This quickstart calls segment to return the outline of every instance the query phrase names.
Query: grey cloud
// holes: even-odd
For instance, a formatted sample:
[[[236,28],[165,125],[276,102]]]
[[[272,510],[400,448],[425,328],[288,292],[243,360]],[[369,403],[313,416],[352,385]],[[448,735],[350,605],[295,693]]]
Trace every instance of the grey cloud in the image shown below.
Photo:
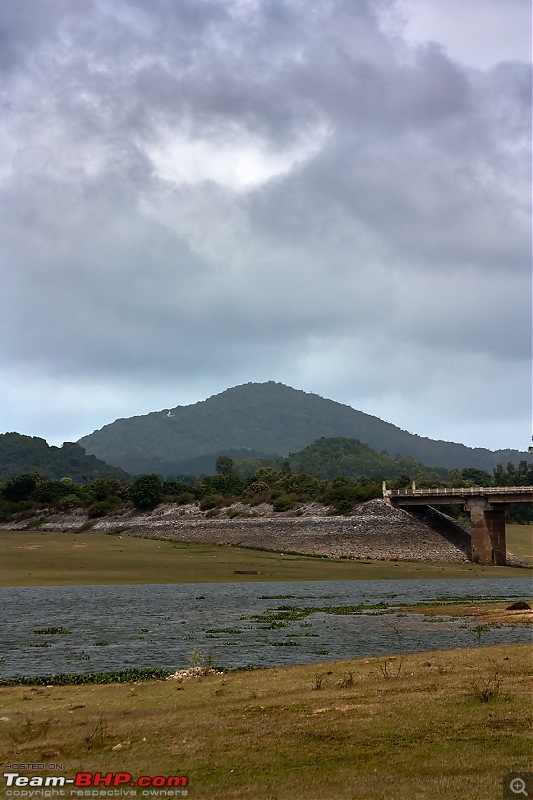
[[[29,58],[44,43],[56,38],[63,19],[71,12],[72,4],[67,0],[47,0],[43,3],[39,0],[26,0],[22,3],[17,0],[4,0],[0,5],[0,70],[8,72],[17,68],[21,62]],[[86,9],[90,14],[94,6],[93,0],[86,0]]]
[[[413,402],[430,421],[447,368],[464,371],[471,395],[460,413],[473,419],[482,397],[486,416],[493,414],[482,375],[471,371],[483,359],[496,364],[515,404],[520,378],[529,363],[530,210],[529,205],[530,67],[517,61],[483,72],[454,63],[437,44],[410,49],[387,37],[379,25],[379,12],[391,4],[341,0],[308,4],[278,0],[226,3],[119,0],[81,5],[44,0],[28,28],[23,4],[5,3],[0,23],[11,41],[2,101],[6,110],[0,129],[0,213],[2,221],[2,351],[12,370],[31,368],[67,383],[91,379],[97,385],[160,383],[161,387],[195,385],[223,387],[239,380],[275,378],[329,395],[356,404],[358,395],[394,422],[394,398],[398,398],[398,414],[410,415]],[[285,156],[307,139],[315,144],[269,178],[241,188],[203,178],[175,180],[159,173],[152,154],[163,140],[202,142],[234,159],[249,140],[264,155]],[[427,392],[412,390],[429,373]],[[175,405],[180,398],[167,398],[160,405]],[[505,401],[503,387],[493,407]]]
[[[273,235],[290,236],[304,233],[321,239],[327,229],[336,229],[343,218],[346,229],[364,228],[380,242],[389,259],[391,273],[402,273],[407,267],[412,278],[417,264],[420,272],[448,270],[455,278],[476,269],[497,282],[502,271],[521,273],[524,279],[529,279],[530,253],[530,217],[527,199],[529,152],[527,104],[515,102],[513,110],[515,136],[498,124],[492,132],[493,107],[499,103],[496,88],[491,86],[491,76],[487,76],[483,89],[488,98],[483,107],[479,98],[472,99],[461,118],[435,125],[430,134],[424,129],[401,130],[391,139],[387,130],[368,133],[357,126],[350,128],[342,127],[317,156],[300,170],[258,194],[255,206],[261,225],[270,225]],[[510,71],[507,86],[516,95],[527,80],[528,67]]]

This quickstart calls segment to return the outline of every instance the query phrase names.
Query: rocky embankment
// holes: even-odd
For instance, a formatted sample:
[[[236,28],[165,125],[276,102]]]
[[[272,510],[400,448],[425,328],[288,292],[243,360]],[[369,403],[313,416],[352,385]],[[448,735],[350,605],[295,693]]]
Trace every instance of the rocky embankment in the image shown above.
[[[350,516],[332,516],[328,508],[317,504],[308,504],[295,511],[274,513],[268,503],[253,507],[239,503],[223,509],[216,514],[201,511],[197,506],[165,504],[150,512],[143,513],[133,510],[91,521],[81,512],[66,514],[52,514],[41,519],[38,530],[86,531],[179,540],[188,542],[226,544],[338,558],[361,558],[455,563],[470,561],[470,536],[468,531],[454,520],[434,509],[414,515],[405,510],[391,507],[385,500],[376,499],[360,504]],[[13,529],[27,528],[29,519],[3,526]],[[508,565],[521,565],[520,560],[508,551]]]

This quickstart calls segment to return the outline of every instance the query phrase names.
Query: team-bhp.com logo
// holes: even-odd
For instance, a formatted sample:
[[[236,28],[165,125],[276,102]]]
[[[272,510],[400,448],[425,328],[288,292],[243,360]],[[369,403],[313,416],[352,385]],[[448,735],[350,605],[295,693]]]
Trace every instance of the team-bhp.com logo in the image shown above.
[[[22,775],[17,772],[5,772],[3,774],[6,798],[73,797],[107,796],[122,797],[137,797],[137,788],[143,789],[142,796],[187,796],[187,776],[141,776],[135,779],[129,772],[103,773],[78,772],[73,778],[60,775],[48,776],[36,775],[32,776]],[[98,788],[97,792],[90,791]]]

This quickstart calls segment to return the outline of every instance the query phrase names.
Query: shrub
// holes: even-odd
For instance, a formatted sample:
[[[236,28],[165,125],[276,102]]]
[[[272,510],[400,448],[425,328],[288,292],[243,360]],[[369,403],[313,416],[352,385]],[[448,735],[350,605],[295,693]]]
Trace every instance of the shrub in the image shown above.
[[[179,505],[183,505],[193,503],[195,502],[195,495],[190,492],[181,492],[176,498],[176,503]]]
[[[162,488],[163,494],[175,498],[179,497],[183,493],[192,493],[192,485],[183,481],[175,480],[170,480],[168,479],[163,482]]]
[[[128,495],[130,499],[138,509],[145,510],[155,508],[161,500],[162,496],[162,483],[158,475],[154,474],[143,475],[136,479],[129,489]]]
[[[271,495],[270,491],[260,495],[255,495],[249,499],[245,498],[251,507],[260,505],[264,503],[269,503],[271,500]]]
[[[87,510],[88,516],[91,518],[95,518],[99,517],[104,516],[113,509],[113,503],[108,500],[103,500],[91,504]]]
[[[282,512],[296,508],[296,498],[292,495],[282,493],[272,501],[273,509],[276,512]]]
[[[205,511],[213,509],[222,507],[224,505],[225,501],[224,497],[219,494],[209,494],[204,497],[200,502],[199,506],[201,510]]]
[[[254,481],[248,485],[245,491],[247,495],[261,494],[270,490],[269,484],[264,481]]]
[[[37,501],[53,505],[57,503],[62,497],[73,494],[73,484],[64,482],[60,480],[55,481],[51,480],[44,480],[37,486],[33,494],[33,496]]]
[[[114,479],[109,479],[100,477],[92,480],[85,488],[85,493],[89,499],[97,502],[111,499],[120,498],[124,495],[124,488],[118,480]]]
[[[332,503],[333,507],[337,514],[342,515],[348,515],[352,512],[354,504],[350,499],[338,499]]]
[[[38,483],[38,477],[34,474],[22,474],[6,482],[3,488],[2,493],[5,499],[12,502],[17,502],[30,499]]]
[[[80,498],[75,494],[70,494],[60,498],[58,504],[59,508],[63,510],[67,510],[75,508],[80,506]]]

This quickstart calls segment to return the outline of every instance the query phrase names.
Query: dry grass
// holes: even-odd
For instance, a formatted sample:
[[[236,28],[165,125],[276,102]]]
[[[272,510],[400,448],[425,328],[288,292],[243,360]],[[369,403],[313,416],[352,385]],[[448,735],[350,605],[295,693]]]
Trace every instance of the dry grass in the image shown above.
[[[486,625],[498,625],[533,624],[533,598],[528,601],[531,608],[527,610],[508,610],[511,601],[480,603],[475,602],[439,604],[410,606],[402,608],[402,612],[423,614],[430,616],[439,616],[470,617],[477,620]]]
[[[338,560],[276,553],[235,547],[202,545],[113,535],[82,533],[78,534],[31,531],[0,531],[0,586],[92,585],[115,584],[155,584],[213,582],[284,581],[312,580],[405,579],[499,577],[528,577],[530,570],[510,567],[481,567],[470,563],[454,564],[433,564],[360,560]],[[258,574],[236,574],[235,569]]]
[[[174,681],[116,685],[43,688],[14,687],[0,689],[0,730],[4,763],[61,761],[71,777],[77,771],[127,771],[134,775],[188,775],[190,798],[216,800],[385,800],[490,800],[502,797],[501,783],[504,773],[531,769],[531,648],[523,644],[477,649],[405,655],[400,672],[392,667],[401,656],[390,660],[391,670],[383,670],[386,657],[209,676],[180,684]]]

